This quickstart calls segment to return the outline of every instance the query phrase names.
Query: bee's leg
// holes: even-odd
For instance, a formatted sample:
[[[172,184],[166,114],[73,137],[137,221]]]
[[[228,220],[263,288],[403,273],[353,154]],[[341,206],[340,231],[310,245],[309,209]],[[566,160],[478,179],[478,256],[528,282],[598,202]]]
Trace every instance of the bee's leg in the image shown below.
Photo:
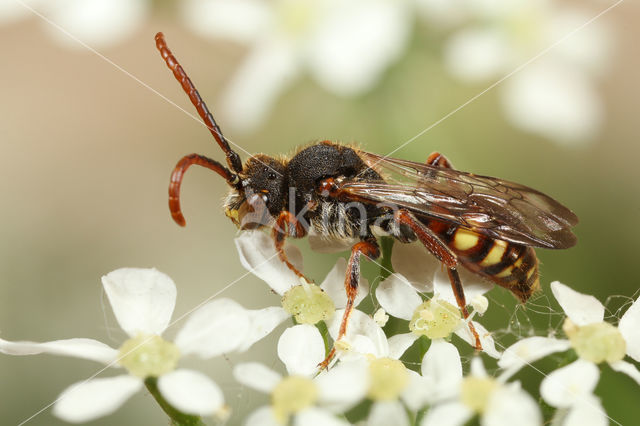
[[[453,169],[453,166],[449,160],[442,154],[438,152],[432,152],[427,159],[426,164],[431,166],[435,166],[437,167]]]
[[[458,305],[466,321],[466,319],[470,316],[466,307],[466,301],[463,288],[460,277],[458,273],[457,269],[449,268],[448,273],[451,285]],[[475,349],[481,351],[483,348],[478,334],[473,324],[470,320],[467,324],[471,333],[475,340]]]
[[[357,243],[352,248],[350,258],[347,266],[347,270],[345,278],[345,288],[347,296],[347,302],[338,335],[331,350],[325,360],[319,364],[321,369],[327,368],[335,354],[336,350],[335,344],[345,336],[347,328],[349,317],[353,309],[360,279],[360,264],[361,254],[371,259],[377,259],[380,255],[380,249],[375,239],[371,238]]]
[[[438,238],[436,234],[414,217],[409,211],[401,209],[395,212],[394,217],[398,224],[404,224],[410,228],[427,249],[432,254],[447,267],[449,278],[456,301],[465,319],[469,318],[464,292],[457,269],[458,265],[457,256]],[[469,329],[475,339],[475,348],[482,351],[482,347],[479,336],[473,324],[469,320],[468,325]]]
[[[306,231],[302,225],[290,211],[282,211],[276,220],[275,226],[272,229],[272,235],[277,253],[280,260],[299,277],[304,279],[308,282],[313,282],[308,279],[291,263],[289,261],[284,250],[284,246],[287,235],[294,238],[300,238],[306,236]]]

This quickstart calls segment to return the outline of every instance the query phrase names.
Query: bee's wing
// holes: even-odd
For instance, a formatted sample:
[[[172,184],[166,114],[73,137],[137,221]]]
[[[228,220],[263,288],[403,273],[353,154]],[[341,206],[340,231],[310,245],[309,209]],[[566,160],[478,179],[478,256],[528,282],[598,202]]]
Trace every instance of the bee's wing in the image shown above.
[[[437,219],[457,224],[490,237],[526,245],[548,248],[567,248],[575,245],[577,240],[570,228],[578,223],[578,218],[574,213],[547,195],[522,185],[491,177],[479,176],[469,173],[361,152],[362,157],[368,165],[383,176],[385,182],[367,182],[355,180],[341,184],[341,193],[351,194],[353,198],[394,205],[409,210],[418,217]]]

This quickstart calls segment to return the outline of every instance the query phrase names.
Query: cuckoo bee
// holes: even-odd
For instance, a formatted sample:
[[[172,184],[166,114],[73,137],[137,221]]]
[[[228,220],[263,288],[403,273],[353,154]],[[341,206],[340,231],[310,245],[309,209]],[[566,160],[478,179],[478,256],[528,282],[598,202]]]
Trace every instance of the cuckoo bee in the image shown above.
[[[575,245],[577,239],[570,229],[579,222],[574,213],[547,195],[517,183],[455,170],[443,154],[433,153],[423,163],[385,157],[328,141],[314,143],[300,150],[288,160],[260,154],[251,157],[243,164],[224,136],[192,82],[166,44],[162,32],[155,36],[157,48],[226,156],[227,166],[199,154],[188,154],[178,162],[171,176],[169,191],[169,206],[172,217],[181,226],[185,225],[179,202],[180,185],[185,172],[192,164],[208,168],[223,177],[231,188],[225,203],[226,214],[241,229],[269,228],[279,257],[297,276],[304,277],[288,260],[283,248],[286,237],[301,238],[312,232],[330,239],[354,239],[345,279],[345,288],[348,300],[337,339],[344,337],[359,285],[361,256],[376,260],[381,255],[377,239],[381,231],[403,244],[419,240],[446,268],[457,303],[464,317],[468,317],[464,292],[458,271],[462,267],[510,291],[524,303],[539,286],[538,263],[534,247],[562,249]],[[472,324],[468,322],[477,349],[481,349],[480,339]],[[325,368],[335,352],[335,347],[323,364]]]

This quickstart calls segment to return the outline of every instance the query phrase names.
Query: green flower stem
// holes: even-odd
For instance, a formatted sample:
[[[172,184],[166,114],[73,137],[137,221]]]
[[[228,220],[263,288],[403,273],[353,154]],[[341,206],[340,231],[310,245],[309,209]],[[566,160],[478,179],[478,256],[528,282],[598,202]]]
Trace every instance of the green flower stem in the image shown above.
[[[384,280],[394,272],[393,267],[391,263],[391,258],[394,241],[392,237],[382,237],[380,241],[381,251],[381,257],[380,262],[381,266],[380,270],[381,280]]]
[[[325,356],[329,356],[328,355],[332,347],[330,344],[329,339],[329,335],[328,328],[325,322],[324,321],[320,321],[314,325],[316,326],[316,327],[319,331],[323,339],[325,348]]]
[[[170,418],[172,426],[204,426],[205,424],[199,416],[185,414],[178,410],[166,401],[159,391],[157,384],[157,377],[147,377],[144,382],[146,387],[158,403],[163,410]]]

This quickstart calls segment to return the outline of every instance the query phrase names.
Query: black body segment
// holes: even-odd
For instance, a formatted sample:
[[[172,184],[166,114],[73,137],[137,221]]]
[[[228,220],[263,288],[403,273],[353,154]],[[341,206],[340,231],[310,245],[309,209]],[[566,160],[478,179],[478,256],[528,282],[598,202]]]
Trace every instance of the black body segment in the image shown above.
[[[319,186],[325,179],[333,179],[339,182],[346,181],[382,181],[380,175],[364,163],[356,151],[349,147],[325,141],[305,148],[293,156],[287,165],[287,179],[289,186],[288,210],[295,215],[304,220],[319,234],[332,238],[370,238],[369,221],[383,215],[385,211],[373,204],[343,202],[319,191]]]

